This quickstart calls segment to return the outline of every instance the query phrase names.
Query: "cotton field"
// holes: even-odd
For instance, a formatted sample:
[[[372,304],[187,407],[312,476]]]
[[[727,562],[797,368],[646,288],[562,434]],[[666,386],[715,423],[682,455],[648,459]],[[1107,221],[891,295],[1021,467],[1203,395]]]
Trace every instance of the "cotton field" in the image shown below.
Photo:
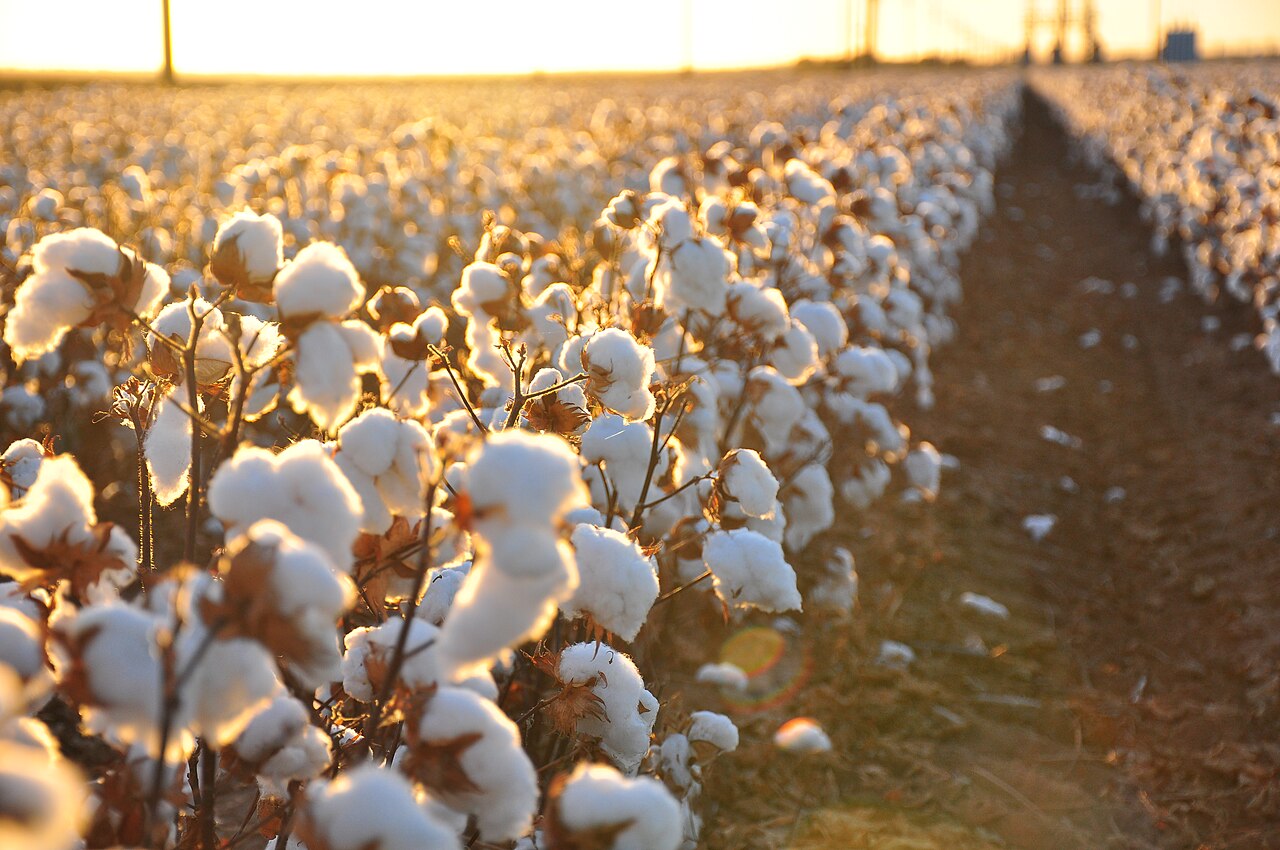
[[[1033,84],[1052,102],[1092,166],[1118,173],[1121,182],[1142,200],[1144,216],[1152,228],[1152,249],[1158,254],[1181,249],[1192,289],[1210,301],[1221,294],[1254,307],[1264,329],[1257,341],[1275,372],[1280,373],[1280,141],[1280,113],[1275,94],[1280,83],[1280,66],[1274,63],[1224,64],[1173,70],[1138,66],[1039,74]]]
[[[1022,101],[1016,76],[996,71],[946,75],[742,76],[730,87],[701,80],[574,83],[554,92],[534,84],[179,88],[104,85],[0,94],[0,213],[6,305],[0,576],[0,845],[18,850],[88,847],[262,847],[335,850],[488,847],[672,850],[698,846],[703,774],[740,745],[739,728],[727,715],[669,698],[692,676],[663,657],[673,606],[744,624],[775,615],[849,617],[858,585],[852,556],[829,537],[834,522],[882,499],[933,501],[943,457],[893,412],[929,408],[960,292],[957,263],[994,203],[993,170],[1010,145]],[[93,758],[63,758],[45,706],[61,704]],[[822,727],[803,717],[777,738],[787,751],[830,749]],[[742,672],[707,655],[698,679],[732,686]]]

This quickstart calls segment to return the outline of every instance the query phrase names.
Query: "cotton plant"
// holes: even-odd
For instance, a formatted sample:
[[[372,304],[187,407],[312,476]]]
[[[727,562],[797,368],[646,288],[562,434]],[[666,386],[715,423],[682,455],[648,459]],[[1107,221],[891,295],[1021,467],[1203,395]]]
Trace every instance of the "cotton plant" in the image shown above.
[[[197,130],[191,144],[253,153],[253,160],[192,170],[184,147],[123,156],[110,144],[84,145],[97,166],[75,174],[24,137],[7,139],[0,274],[15,285],[3,336],[17,362],[0,397],[0,420],[15,438],[0,460],[0,586],[0,742],[50,754],[49,732],[29,715],[56,694],[112,752],[82,789],[91,818],[33,792],[15,846],[66,847],[88,831],[107,845],[169,847],[235,842],[234,824],[260,822],[275,848],[459,847],[475,841],[530,847],[693,848],[702,829],[701,781],[740,737],[727,716],[657,702],[680,688],[660,645],[688,609],[704,606],[739,621],[799,610],[857,614],[853,555],[831,544],[837,497],[862,508],[891,492],[936,494],[941,458],[905,426],[907,389],[931,387],[930,360],[950,335],[958,259],[995,194],[990,171],[1009,141],[1017,89],[995,75],[913,95],[911,111],[834,108],[831,89],[808,82],[763,103],[728,104],[713,130],[681,109],[634,109],[644,98],[584,108],[575,95],[541,134],[475,144],[492,113],[474,108],[463,123],[404,117],[402,103],[370,117],[372,135],[332,123],[310,141],[269,150],[270,112],[245,126],[230,118],[224,139]],[[82,777],[17,754],[3,763],[16,788],[65,790]],[[688,677],[731,696],[751,686],[742,669],[709,661]],[[88,433],[112,448],[98,457],[57,455],[60,437],[79,447]],[[61,192],[43,183],[85,178],[101,182]],[[137,111],[119,105],[112,120],[137,130]],[[140,223],[102,221],[108,203]],[[211,91],[228,118],[242,107]],[[78,421],[106,405],[106,425]],[[814,749],[809,731],[783,745]]]

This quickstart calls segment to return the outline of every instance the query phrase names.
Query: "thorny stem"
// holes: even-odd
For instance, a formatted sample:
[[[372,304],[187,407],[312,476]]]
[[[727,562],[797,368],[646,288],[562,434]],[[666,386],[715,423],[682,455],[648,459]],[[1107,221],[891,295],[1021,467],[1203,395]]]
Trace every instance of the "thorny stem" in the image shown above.
[[[429,346],[429,352],[440,359],[444,365],[456,392],[473,422],[482,434],[488,433],[487,427],[483,424],[463,389],[447,356],[437,346]]]

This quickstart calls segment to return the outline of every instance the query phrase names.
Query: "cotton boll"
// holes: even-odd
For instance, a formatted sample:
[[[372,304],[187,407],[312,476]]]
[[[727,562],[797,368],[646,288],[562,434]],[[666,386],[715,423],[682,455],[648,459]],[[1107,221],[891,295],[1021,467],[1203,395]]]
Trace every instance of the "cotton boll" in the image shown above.
[[[464,317],[482,317],[486,320],[504,313],[506,309],[505,303],[512,292],[512,285],[501,268],[493,263],[483,262],[475,262],[465,267],[462,272],[460,284],[451,297],[451,302],[455,310]]]
[[[696,681],[714,685],[732,691],[743,691],[747,687],[748,679],[744,671],[732,663],[725,662],[721,663],[710,663],[702,665],[696,673]]]
[[[154,337],[157,333],[185,347],[192,335],[191,310],[200,318],[200,330],[196,341],[195,364],[197,383],[202,386],[213,384],[221,380],[231,371],[234,360],[231,345],[226,336],[226,320],[221,310],[202,298],[197,298],[193,306],[187,301],[175,302],[166,306],[157,314],[146,337],[153,370],[177,383],[185,381],[185,370],[180,357]]]
[[[16,608],[0,606],[0,666],[6,667],[15,674],[18,694],[25,710],[34,711],[40,708],[48,698],[54,680],[47,668],[42,627]],[[0,726],[3,725],[3,712],[0,712]]]
[[[364,356],[369,352],[352,350],[351,342],[363,343],[362,335],[331,322],[319,321],[309,326],[298,339],[296,352],[295,383],[287,398],[296,412],[308,414],[322,431],[331,432],[354,413],[360,396],[361,385],[359,374],[377,367]],[[371,332],[363,323],[355,323]]]
[[[680,805],[660,782],[650,777],[628,778],[607,765],[578,764],[571,775],[559,777],[552,786],[548,830],[553,836],[553,846],[573,846],[576,835],[612,835],[606,850],[678,850],[683,837]]]
[[[185,402],[186,391],[173,386],[156,405],[153,423],[147,430],[144,445],[144,452],[154,498],[161,507],[169,506],[188,491],[191,458],[191,417],[178,405]]]
[[[727,280],[730,269],[729,258],[723,246],[713,237],[685,239],[672,250],[664,286],[657,293],[658,304],[677,316],[687,310],[699,310],[714,317],[724,313],[726,308]]]
[[[434,573],[429,580],[422,599],[415,612],[415,616],[437,626],[442,625],[465,578],[471,568],[471,561],[466,561],[457,566],[442,568]]]
[[[80,771],[69,762],[40,748],[0,740],[0,801],[4,801],[4,817],[0,818],[0,845],[9,850],[72,850],[82,845],[80,834],[85,815],[84,803],[87,794]]]
[[[925,501],[932,502],[937,496],[940,485],[942,462],[941,456],[932,444],[924,442],[908,454],[904,462],[904,466],[909,483],[920,492]]]
[[[74,695],[83,709],[86,728],[122,745],[141,744],[153,757],[159,752],[162,673],[160,660],[152,651],[166,627],[160,618],[117,601],[68,612],[61,612],[51,623],[50,657],[61,689]],[[166,755],[171,759],[182,758],[193,742],[188,732],[171,737]],[[175,716],[174,729],[185,729],[185,702]]]
[[[29,438],[13,441],[0,457],[0,466],[7,476],[10,500],[21,499],[35,482],[40,466],[45,457],[43,446],[35,440]]]
[[[566,684],[591,684],[592,693],[603,702],[604,718],[588,714],[578,720],[577,733],[600,739],[602,749],[622,772],[633,777],[649,748],[650,736],[656,720],[658,702],[645,688],[639,672],[630,658],[602,643],[589,642],[571,645],[562,650],[558,671],[559,679]]]
[[[787,518],[784,541],[790,551],[799,551],[818,534],[832,526],[835,517],[833,504],[834,488],[826,468],[818,464],[808,464],[796,474],[783,492],[782,499]]]
[[[718,468],[718,489],[723,501],[734,506],[748,517],[766,518],[773,515],[779,487],[778,482],[758,453],[749,449],[733,449],[724,456]]]
[[[413,690],[422,690],[441,682],[442,674],[433,649],[440,631],[428,622],[415,618],[406,625],[403,620],[391,619],[375,627],[357,628],[346,635],[344,641],[346,651],[341,662],[342,688],[353,697],[364,702],[373,702],[386,686],[385,676],[402,630],[408,628],[405,656],[399,674],[397,685]]]
[[[444,820],[420,802],[411,783],[396,770],[366,763],[347,770],[331,781],[319,780],[309,785],[299,827],[300,837],[308,847],[330,850],[363,850],[372,846],[382,850],[461,850],[457,834]]]
[[[829,182],[815,172],[801,160],[793,158],[787,161],[785,168],[785,180],[788,192],[796,199],[806,204],[817,205],[823,201],[835,197],[835,191]]]
[[[581,440],[581,456],[588,463],[603,463],[612,490],[616,491],[617,504],[625,511],[631,511],[639,499],[648,467],[654,433],[646,422],[626,422],[620,415],[604,414],[594,419]],[[668,456],[663,454],[654,473],[654,480],[659,480],[666,472]],[[603,487],[593,487],[593,493],[603,497]],[[595,477],[595,472],[589,467],[583,474]],[[598,497],[595,504],[602,506],[606,500]]]
[[[691,716],[691,723],[687,736],[692,743],[705,742],[724,754],[737,749],[739,742],[739,730],[730,718],[722,714],[709,711],[694,711]]]
[[[832,749],[832,742],[821,726],[811,718],[797,717],[787,721],[775,733],[774,742],[777,747],[787,752],[803,755],[827,752]]]
[[[498,533],[507,522],[527,523],[539,527],[546,527],[568,510],[587,504],[588,498],[579,471],[578,458],[568,442],[556,436],[513,430],[492,435],[470,455],[466,473],[466,484],[479,532],[487,537],[489,523]]]
[[[280,797],[287,797],[289,782],[304,781],[319,778],[329,766],[332,753],[331,739],[320,729],[311,724],[306,707],[292,696],[281,694],[255,714],[231,746],[236,758],[250,767],[265,792]]]
[[[418,422],[398,420],[388,409],[372,408],[349,422],[339,432],[339,447],[335,460],[361,497],[364,510],[363,531],[382,535],[390,527],[392,515],[408,517],[422,516],[426,478],[434,472],[434,455],[430,450],[430,437]]]
[[[588,377],[585,390],[598,399],[605,408],[632,419],[647,419],[653,415],[655,400],[649,389],[655,367],[653,350],[640,344],[627,332],[614,327],[592,334],[582,351],[582,366]]]
[[[510,647],[541,637],[554,621],[559,605],[571,598],[577,584],[577,570],[568,545],[551,539],[550,545],[558,557],[541,564],[542,572],[530,574],[517,572],[525,564],[501,564],[495,561],[483,545],[477,548],[477,560],[456,595],[443,624],[437,646],[446,675],[455,679],[487,668],[493,660]],[[519,558],[521,554],[517,545],[510,557]]]
[[[899,385],[899,376],[892,360],[882,349],[853,346],[844,350],[836,358],[833,371],[840,380],[845,391],[860,399],[866,399],[873,395],[894,393]]]
[[[283,264],[283,233],[279,219],[272,215],[258,215],[247,209],[234,214],[220,226],[213,242],[211,263],[214,273],[224,285],[234,286],[238,289],[269,284]]]
[[[96,516],[93,506],[94,488],[71,455],[62,455],[42,460],[35,480],[23,499],[0,514],[0,573],[22,582],[40,578],[42,570],[27,561],[15,540],[20,539],[30,550],[41,551],[58,542],[74,545],[93,545]],[[61,564],[56,564],[51,568],[56,571]]]
[[[856,467],[852,474],[845,478],[840,485],[840,492],[843,499],[857,509],[864,510],[883,495],[891,478],[891,473],[887,464],[879,458],[871,458]]]
[[[17,362],[33,359],[55,349],[69,330],[87,319],[91,311],[92,297],[84,285],[61,269],[56,269],[37,273],[26,279],[16,290],[14,307],[6,315],[3,338]]]
[[[827,609],[847,615],[853,610],[857,600],[858,578],[852,553],[842,547],[837,547],[821,566],[820,574],[817,580],[806,596],[806,602],[812,607]]]
[[[813,337],[817,346],[819,356],[825,359],[841,350],[848,344],[848,329],[844,319],[833,303],[801,300],[791,305],[790,312],[792,319],[804,325]]]
[[[744,332],[771,343],[787,331],[789,322],[786,302],[781,292],[777,288],[757,286],[753,283],[738,281],[729,285],[727,299],[728,314]]]
[[[768,362],[776,371],[791,383],[798,386],[807,382],[818,369],[818,349],[814,339],[805,326],[795,321],[791,321],[786,332],[781,337],[770,352]]]
[[[655,561],[644,554],[637,544],[621,532],[589,525],[578,525],[570,537],[579,571],[580,583],[573,596],[563,608],[565,616],[571,618],[588,614],[602,627],[628,642],[634,640],[659,593],[659,586]]]
[[[514,723],[491,702],[468,690],[443,686],[430,698],[420,719],[409,733],[408,753],[400,764],[405,771],[426,784],[430,791],[449,807],[474,816],[482,839],[489,842],[503,842],[513,840],[529,831],[537,807],[539,792],[536,770],[521,745],[519,731]],[[458,783],[440,781],[442,776],[451,776],[450,765],[457,766],[469,782],[469,787],[459,787]],[[459,752],[451,750],[453,743],[475,737]]]
[[[801,602],[794,571],[786,561],[780,545],[756,532],[745,529],[709,533],[704,543],[702,555],[705,568],[711,571],[715,592],[725,604],[740,608],[755,607],[772,612],[801,609]]]
[[[802,418],[806,407],[798,390],[773,368],[766,366],[758,366],[749,373],[745,390],[750,407],[749,419],[765,440],[765,454],[770,457],[786,452],[792,429]]]
[[[274,278],[273,291],[281,316],[287,320],[297,320],[309,317],[340,319],[359,307],[363,301],[366,291],[354,267],[341,247],[329,243],[319,242],[308,245],[299,252],[294,260],[284,266]]]
[[[359,497],[321,443],[304,439],[276,455],[261,448],[243,447],[219,467],[209,484],[208,499],[210,510],[228,529],[230,535],[240,534],[260,519],[276,519],[298,536],[319,545],[339,571],[349,571],[353,561],[351,549],[358,534],[362,509]]]
[[[182,697],[188,708],[188,722],[191,732],[219,748],[231,743],[259,710],[265,707],[283,687],[276,674],[274,659],[259,642],[243,638],[218,639],[201,649],[208,636],[202,626],[188,625],[178,637],[176,651],[178,670],[190,670],[182,689]]]

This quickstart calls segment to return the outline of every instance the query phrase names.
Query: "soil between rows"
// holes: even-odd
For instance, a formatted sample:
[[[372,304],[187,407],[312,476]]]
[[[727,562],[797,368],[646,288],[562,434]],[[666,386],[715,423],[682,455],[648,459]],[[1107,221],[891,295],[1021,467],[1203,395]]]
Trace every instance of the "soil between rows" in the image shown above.
[[[1280,531],[1274,508],[1280,491],[1280,429],[1270,419],[1280,408],[1280,385],[1257,352],[1228,344],[1258,331],[1249,307],[1166,293],[1168,278],[1186,279],[1177,257],[1156,258],[1133,200],[1108,205],[1087,190],[1100,179],[1072,161],[1065,134],[1038,99],[1028,96],[1024,135],[998,175],[999,207],[962,267],[966,302],[955,312],[959,338],[936,355],[937,407],[907,416],[917,434],[959,459],[934,506],[890,505],[843,519],[839,530],[858,558],[862,606],[854,626],[819,625],[801,641],[813,664],[805,688],[786,705],[736,713],[753,743],[709,771],[707,846],[924,850],[931,848],[1280,848]],[[766,742],[779,722],[797,714],[813,715],[830,731],[837,752],[804,760],[777,754]],[[905,641],[918,655],[908,672],[892,672],[873,661],[882,639]],[[1007,621],[982,615],[958,604],[964,591],[988,595],[1010,608]],[[1037,544],[1021,526],[1028,514],[1055,514],[1058,524]],[[1048,425],[1078,440],[1078,448],[1043,439]],[[1061,375],[1061,388],[1046,391],[1037,380]],[[1083,283],[1092,277],[1114,285],[1109,294]]]

